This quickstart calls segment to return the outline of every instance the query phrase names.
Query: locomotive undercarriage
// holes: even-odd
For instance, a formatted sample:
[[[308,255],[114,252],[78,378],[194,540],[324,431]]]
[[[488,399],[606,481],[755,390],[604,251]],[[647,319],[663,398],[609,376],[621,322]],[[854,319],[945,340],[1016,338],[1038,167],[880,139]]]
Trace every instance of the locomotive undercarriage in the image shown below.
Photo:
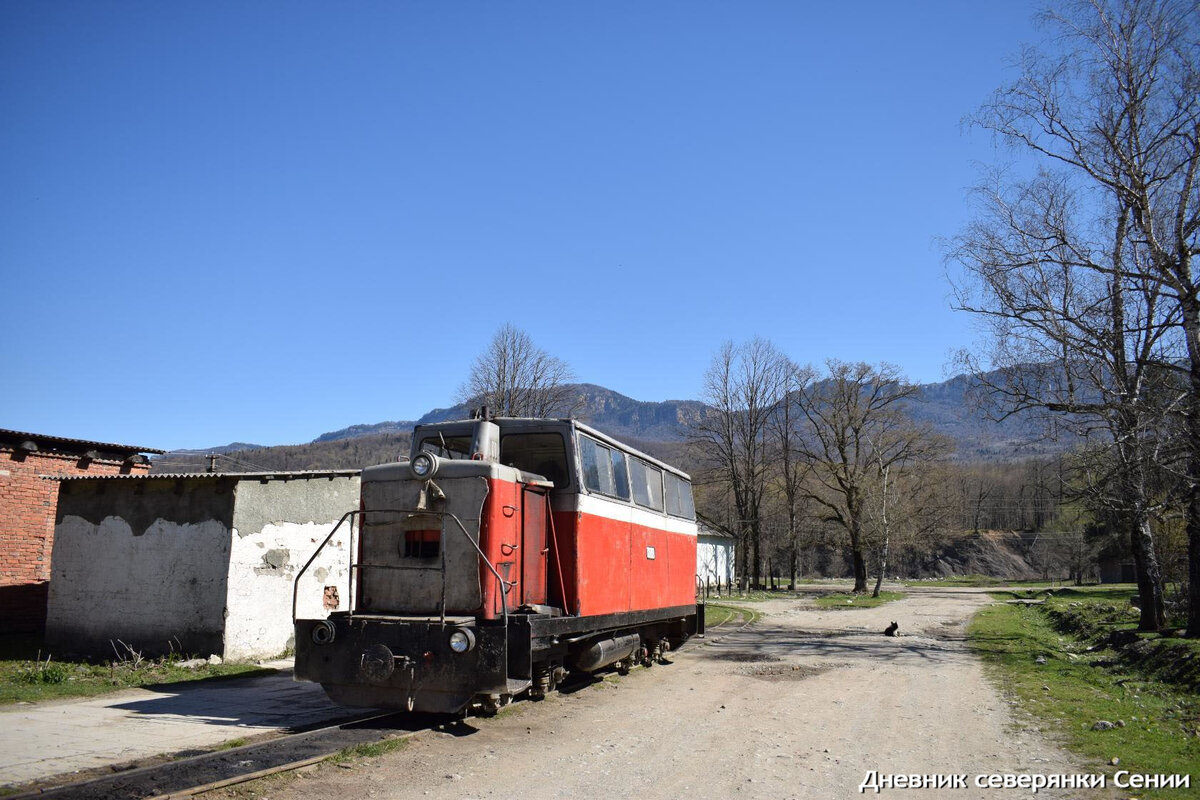
[[[321,683],[331,698],[346,705],[453,714],[472,708],[491,713],[522,693],[538,700],[561,684],[570,669],[589,673],[611,666],[624,673],[637,664],[652,665],[702,629],[702,609],[692,605],[674,608],[586,617],[568,617],[534,613],[510,613],[506,627],[502,620],[478,621],[471,617],[421,618],[335,613],[326,620],[297,620],[297,678]],[[455,635],[470,642],[465,652],[455,652],[449,641]]]

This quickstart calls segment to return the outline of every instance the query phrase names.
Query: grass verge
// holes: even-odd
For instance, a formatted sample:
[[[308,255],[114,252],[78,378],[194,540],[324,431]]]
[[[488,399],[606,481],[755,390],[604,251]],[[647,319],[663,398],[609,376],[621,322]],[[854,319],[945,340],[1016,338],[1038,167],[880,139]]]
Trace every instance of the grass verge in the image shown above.
[[[328,759],[329,762],[335,764],[351,762],[363,758],[376,758],[398,750],[408,746],[408,738],[402,737],[394,737],[356,745],[342,750]]]
[[[1102,590],[1099,600],[1078,592],[1053,597],[1045,606],[993,605],[976,614],[969,628],[971,647],[984,658],[990,672],[1042,730],[1112,775],[1118,770],[1150,774],[1192,774],[1193,783],[1200,781],[1200,698],[1182,686],[1160,681],[1087,638],[1064,631],[1054,614],[1063,609],[1078,612],[1088,602],[1112,609],[1119,608],[1103,601],[1114,595]],[[1189,798],[1194,790],[1139,790],[1139,798]]]
[[[815,598],[816,605],[822,608],[833,609],[874,608],[903,598],[905,596],[902,592],[881,591],[879,597],[873,597],[869,594],[859,594],[841,593],[821,595]]]
[[[751,606],[739,606],[714,603],[710,602],[705,605],[705,630],[709,631],[726,624],[752,623],[760,619],[763,615]]]
[[[251,664],[204,664],[190,668],[181,666],[185,659],[179,655],[157,658],[146,658],[129,649],[122,657],[107,661],[61,660],[36,648],[38,643],[29,637],[6,637],[0,645],[0,705],[21,702],[38,702],[75,697],[89,697],[123,689],[220,678],[246,677],[274,672]]]

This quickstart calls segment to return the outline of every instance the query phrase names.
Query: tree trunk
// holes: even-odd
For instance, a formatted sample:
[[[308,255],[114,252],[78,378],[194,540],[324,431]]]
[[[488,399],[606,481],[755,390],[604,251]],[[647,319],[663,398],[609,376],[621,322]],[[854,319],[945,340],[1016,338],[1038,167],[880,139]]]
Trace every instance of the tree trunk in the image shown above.
[[[789,582],[788,587],[789,591],[795,591],[797,583],[798,549],[796,541],[793,536],[790,548],[789,561]]]
[[[856,544],[852,544],[852,555],[854,575],[854,584],[853,593],[859,594],[867,592],[867,578],[866,561],[861,546]]]
[[[867,589],[867,575],[866,562],[861,537],[861,533],[858,522],[854,520],[851,527],[851,542],[854,582],[853,593],[865,593]]]
[[[746,532],[743,530],[742,535],[737,538],[736,545],[735,567],[734,576],[737,580],[739,590],[744,591],[747,587],[747,583],[749,572],[747,566],[749,551]]]
[[[881,587],[887,568],[890,540],[890,525],[888,515],[888,489],[890,470],[890,466],[885,466],[881,464],[880,473],[882,480],[882,489],[881,516],[883,535],[883,542],[879,562],[879,572],[872,596],[874,598],[879,598]]]
[[[1144,508],[1137,507],[1131,515],[1131,545],[1134,558],[1141,613],[1139,627],[1140,631],[1159,631],[1164,627],[1165,622],[1161,573],[1154,550],[1149,518]]]
[[[1200,638],[1200,453],[1196,453],[1200,445],[1200,420],[1195,419],[1190,423],[1193,452],[1190,458],[1189,470],[1191,483],[1187,507],[1188,561],[1189,588],[1188,597],[1188,619],[1186,635],[1191,638]],[[1200,417],[1200,413],[1193,412],[1194,416]]]
[[[880,594],[881,586],[885,574],[887,569],[889,549],[889,540],[885,537],[881,553],[879,567],[879,571],[873,592],[871,597],[878,598]]]
[[[854,584],[853,593],[858,594],[867,592],[867,570],[862,538],[862,516],[861,507],[856,497],[848,497],[847,508],[850,519],[850,536],[854,577]]]
[[[752,575],[753,579],[752,584],[752,588],[756,589],[761,588],[762,582],[762,578],[760,548],[760,535],[756,521],[751,527],[752,547]]]
[[[1185,434],[1188,446],[1186,513],[1186,526],[1188,542],[1188,575],[1189,579],[1187,637],[1200,638],[1200,298],[1190,297],[1181,302],[1183,321],[1190,363],[1190,380],[1191,396],[1186,413]]]

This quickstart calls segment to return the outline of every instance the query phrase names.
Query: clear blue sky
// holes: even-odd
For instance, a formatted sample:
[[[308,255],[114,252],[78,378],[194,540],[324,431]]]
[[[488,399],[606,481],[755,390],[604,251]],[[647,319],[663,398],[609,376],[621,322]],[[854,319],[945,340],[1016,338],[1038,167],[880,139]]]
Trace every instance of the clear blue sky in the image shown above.
[[[970,322],[951,311],[938,238],[961,228],[977,162],[995,159],[990,138],[959,123],[1011,75],[1008,58],[1036,34],[1027,2],[311,2],[7,2],[0,3],[0,427],[165,448],[204,447],[236,440],[268,444],[297,443],[348,424],[412,418],[449,403],[495,328],[509,320],[572,366],[579,378],[643,400],[698,398],[704,371],[722,341],[762,335],[802,363],[838,359],[894,362],[916,381],[941,380],[951,350],[971,340]]]

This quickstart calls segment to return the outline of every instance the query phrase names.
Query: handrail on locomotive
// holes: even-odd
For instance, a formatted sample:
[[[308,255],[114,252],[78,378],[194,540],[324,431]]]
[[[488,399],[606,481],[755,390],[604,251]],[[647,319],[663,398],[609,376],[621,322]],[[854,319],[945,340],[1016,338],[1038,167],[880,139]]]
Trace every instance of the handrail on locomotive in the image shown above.
[[[354,576],[359,569],[415,570],[428,568],[421,566],[398,564],[353,564],[354,544],[354,517],[364,517],[369,513],[420,514],[426,516],[440,516],[443,520],[439,541],[440,546],[445,536],[445,519],[450,518],[477,552],[480,560],[494,577],[500,590],[502,617],[507,624],[508,614],[507,596],[510,589],[517,585],[517,581],[506,581],[487,558],[458,518],[449,512],[412,509],[358,509],[346,512],[298,572],[293,582],[292,623],[296,624],[300,583],[303,576],[344,523],[349,520],[350,539],[347,549],[351,562],[349,566],[349,615],[353,616],[355,608]],[[439,546],[443,589],[440,613],[440,623],[445,626],[445,547]]]

